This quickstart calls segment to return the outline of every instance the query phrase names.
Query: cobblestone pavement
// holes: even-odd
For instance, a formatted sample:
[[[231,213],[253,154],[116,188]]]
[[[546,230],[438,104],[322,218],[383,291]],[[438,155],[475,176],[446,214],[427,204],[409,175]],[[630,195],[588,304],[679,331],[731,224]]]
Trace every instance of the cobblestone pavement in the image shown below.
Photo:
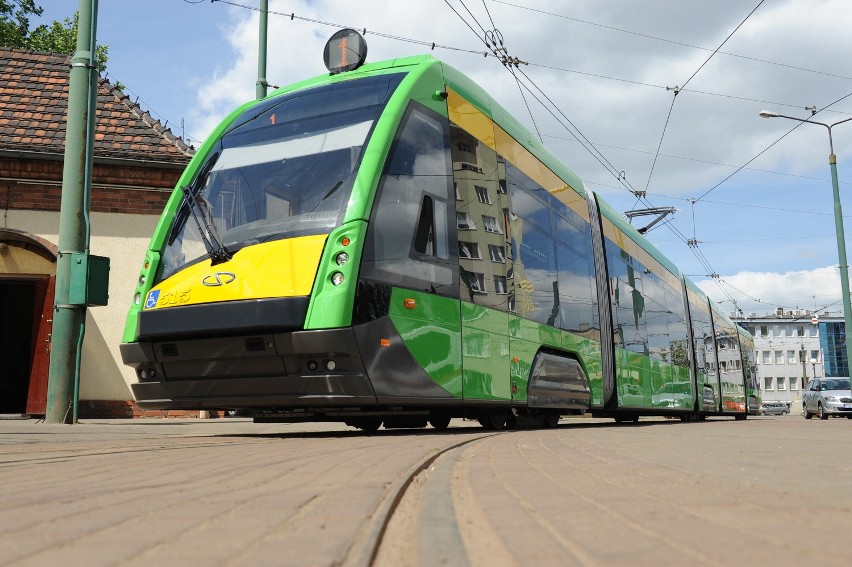
[[[456,419],[447,433],[426,430],[381,431],[370,436],[336,424],[254,424],[246,420],[149,420],[85,422],[74,426],[47,425],[29,421],[0,421],[0,565],[140,565],[196,562],[205,565],[685,565],[781,565],[814,561],[827,565],[849,565],[843,547],[852,513],[852,420],[806,421],[797,415],[690,423],[644,418],[638,425],[616,425],[610,420],[564,419],[556,429],[491,432]]]

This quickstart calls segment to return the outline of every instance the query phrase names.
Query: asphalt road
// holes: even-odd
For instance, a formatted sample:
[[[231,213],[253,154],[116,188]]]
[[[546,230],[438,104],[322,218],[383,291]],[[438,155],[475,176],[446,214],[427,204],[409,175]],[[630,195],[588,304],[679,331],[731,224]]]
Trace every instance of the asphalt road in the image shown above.
[[[134,565],[167,564],[224,565],[492,565],[781,565],[817,562],[822,565],[850,565],[844,543],[852,525],[852,419],[805,420],[798,416],[773,416],[738,421],[723,419],[694,423],[652,418],[631,426],[587,418],[563,419],[557,429],[488,432],[472,422],[454,420],[449,430],[383,430],[371,435],[332,424],[253,424],[248,419],[88,421],[74,426],[48,425],[31,421],[0,421],[0,565]]]

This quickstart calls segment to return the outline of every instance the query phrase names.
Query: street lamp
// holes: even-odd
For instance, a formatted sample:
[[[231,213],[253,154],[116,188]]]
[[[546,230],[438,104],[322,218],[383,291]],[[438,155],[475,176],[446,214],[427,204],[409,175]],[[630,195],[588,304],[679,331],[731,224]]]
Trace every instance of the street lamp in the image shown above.
[[[852,355],[852,306],[850,302],[847,256],[845,244],[845,237],[836,164],[836,156],[834,152],[831,131],[833,127],[852,120],[849,118],[830,124],[784,115],[764,110],[758,114],[765,119],[779,117],[806,123],[820,125],[826,128],[828,132],[830,148],[829,161],[832,179],[834,206],[834,211],[842,296],[844,314],[845,340],[847,359],[847,370],[850,366],[849,362]],[[815,371],[815,361],[812,357],[811,361]]]
[[[813,377],[815,380],[815,367],[817,360],[816,358],[811,358],[810,361],[812,365],[813,373]]]

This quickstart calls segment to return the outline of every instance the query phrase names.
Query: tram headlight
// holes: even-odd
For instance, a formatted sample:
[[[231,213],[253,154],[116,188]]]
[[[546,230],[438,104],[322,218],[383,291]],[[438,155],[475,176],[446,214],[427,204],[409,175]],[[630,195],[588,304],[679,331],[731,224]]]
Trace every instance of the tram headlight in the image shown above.
[[[338,265],[342,266],[347,263],[348,263],[349,259],[349,255],[345,252],[341,252],[336,255],[335,260]]]
[[[153,368],[138,368],[137,371],[137,375],[140,381],[149,380],[154,380],[157,376],[157,371]]]
[[[340,272],[334,272],[331,277],[331,281],[333,285],[337,286],[341,285],[344,281],[344,275]]]
[[[140,292],[137,292],[134,296],[134,305],[141,305],[142,295]]]
[[[144,285],[146,281],[146,278],[144,274],[140,275],[140,276],[138,281],[140,286]]]

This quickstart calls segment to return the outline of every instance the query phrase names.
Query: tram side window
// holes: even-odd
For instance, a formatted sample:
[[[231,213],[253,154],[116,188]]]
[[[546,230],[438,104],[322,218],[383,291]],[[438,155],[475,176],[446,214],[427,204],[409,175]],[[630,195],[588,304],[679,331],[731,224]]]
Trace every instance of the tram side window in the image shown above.
[[[421,206],[420,215],[415,232],[413,248],[416,253],[445,260],[449,258],[449,251],[447,243],[448,230],[447,213],[447,203],[436,199],[429,195],[425,195]]]
[[[404,287],[456,297],[458,292],[457,247],[454,230],[450,231],[449,220],[455,216],[448,133],[446,120],[422,106],[412,102],[391,148],[381,180],[368,231],[361,271],[361,278],[383,281]]]
[[[670,350],[672,354],[672,363],[683,368],[689,368],[691,361],[690,352],[688,346],[689,336],[688,327],[683,305],[683,293],[666,286],[668,288],[666,296],[666,304],[668,315],[668,327]]]
[[[450,125],[452,164],[455,188],[456,224],[459,240],[458,244],[461,300],[505,311],[513,310],[513,284],[511,278],[512,257],[507,241],[509,237],[505,219],[508,213],[508,200],[504,191],[500,190],[501,183],[505,183],[505,164],[499,158],[494,150],[457,125]]]
[[[631,351],[645,354],[649,354],[648,335],[645,318],[645,299],[639,287],[631,256],[607,237],[605,244],[611,281],[610,288],[612,307],[616,326],[615,331],[615,337],[616,345]]]
[[[690,292],[690,314],[692,322],[692,333],[694,341],[696,357],[697,357],[696,364],[698,371],[707,374],[712,374],[711,364],[715,357],[715,346],[710,318],[705,307],[701,307],[707,303]]]
[[[669,329],[671,319],[666,299],[667,291],[663,282],[651,271],[641,266],[639,272],[641,289],[644,300],[644,316],[648,331],[648,352],[651,357],[670,363],[673,355]]]
[[[573,249],[561,244],[557,246],[557,262],[559,286],[559,305],[561,316],[561,328],[580,333],[590,333],[593,338],[598,338],[599,324],[593,268],[589,260],[581,256]]]
[[[741,351],[742,361],[742,368],[746,383],[750,387],[757,387],[753,385],[756,381],[756,377],[754,375],[755,361],[754,354],[754,344],[752,340],[746,336],[740,335],[740,340],[742,347]],[[791,390],[795,382],[791,381]]]
[[[555,244],[552,233],[551,210],[547,205],[529,193],[528,190],[545,190],[516,168],[507,164],[507,173],[511,204],[510,224],[514,264],[516,311],[518,315],[528,318],[540,323],[556,326],[559,322],[559,302]]]
[[[530,223],[526,222],[522,217],[517,217],[512,223],[512,243],[515,260],[514,267],[516,302],[516,314],[555,327],[559,321],[559,298],[556,292],[558,285],[554,245],[552,237]]]

